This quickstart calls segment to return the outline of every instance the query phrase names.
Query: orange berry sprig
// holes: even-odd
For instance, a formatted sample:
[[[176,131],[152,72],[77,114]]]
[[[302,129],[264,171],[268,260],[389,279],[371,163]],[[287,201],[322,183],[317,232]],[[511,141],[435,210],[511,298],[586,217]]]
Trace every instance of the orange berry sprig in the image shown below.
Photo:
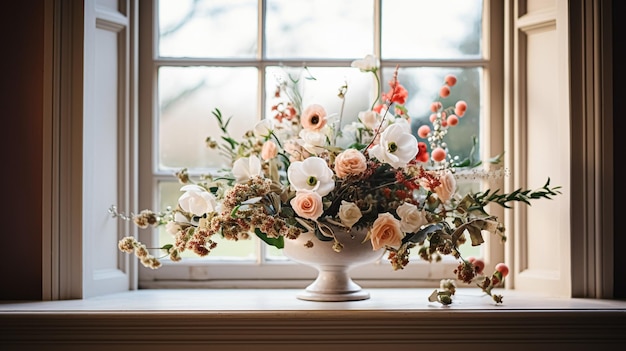
[[[454,106],[444,107],[442,101],[436,101],[431,104],[430,111],[431,109],[430,121],[432,124],[432,128],[427,125],[423,125],[419,128],[417,133],[420,138],[428,140],[431,151],[431,159],[435,162],[440,164],[445,167],[449,164],[445,161],[448,157],[448,149],[444,139],[447,134],[448,128],[458,125],[459,119],[463,117],[467,109],[467,103],[460,99]],[[450,95],[451,89],[457,82],[456,76],[449,74],[445,76],[443,85],[440,89],[439,96],[442,100]]]

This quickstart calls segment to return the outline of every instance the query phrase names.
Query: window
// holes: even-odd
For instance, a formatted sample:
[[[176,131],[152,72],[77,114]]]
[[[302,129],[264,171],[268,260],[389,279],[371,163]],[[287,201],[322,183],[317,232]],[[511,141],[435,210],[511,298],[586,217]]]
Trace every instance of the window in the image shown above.
[[[485,88],[482,118],[490,122],[480,132],[493,135],[482,139],[484,149],[499,150],[505,141],[509,157],[530,144],[549,144],[537,150],[557,152],[559,175],[566,189],[560,203],[534,210],[556,213],[546,224],[554,230],[530,231],[523,223],[533,220],[521,218],[521,227],[506,225],[516,233],[507,243],[507,262],[513,263],[513,289],[577,297],[611,298],[613,293],[613,274],[619,260],[613,257],[613,192],[612,87],[610,21],[601,20],[612,15],[610,2],[523,2],[487,2],[484,12],[489,14],[489,60],[484,60]],[[42,289],[44,299],[73,299],[105,294],[111,290],[102,288],[108,279],[123,280],[122,284],[112,284],[117,291],[137,288],[133,262],[115,249],[118,237],[134,231],[134,226],[109,228],[110,218],[103,214],[111,204],[110,194],[117,194],[116,202],[126,208],[152,208],[152,190],[150,157],[139,157],[127,137],[135,133],[135,117],[138,111],[143,118],[139,132],[143,137],[152,130],[155,70],[150,55],[140,63],[141,90],[136,90],[132,79],[136,74],[135,46],[148,53],[152,51],[150,38],[136,42],[134,34],[139,22],[144,36],[152,31],[152,1],[143,1],[140,21],[134,16],[139,1],[87,1],[84,5],[46,6],[49,33],[56,33],[47,48],[47,78],[59,77],[47,83],[49,111],[44,136],[44,149],[51,151],[44,156],[44,185],[43,198],[44,225],[42,232],[44,241]],[[546,102],[540,93],[529,102],[525,95],[528,78],[559,82],[559,112],[557,116],[538,112],[536,118],[559,118],[561,133],[571,133],[571,138],[563,148],[554,148],[553,137],[541,140],[529,129],[516,128],[523,123],[529,106]],[[118,95],[117,109],[106,109],[107,116],[117,117],[123,128],[111,129],[110,147],[95,146],[95,136],[84,133],[84,119],[91,118],[105,87],[107,94]],[[95,148],[98,156],[120,158],[117,183],[111,179],[91,190],[89,176],[109,166],[99,162],[85,173],[83,144]],[[101,69],[102,64],[114,65],[118,82],[104,87],[84,78],[85,73]],[[88,45],[99,42],[90,27],[117,32],[118,45]],[[161,270],[159,278],[187,279],[197,272],[186,263],[179,272]],[[548,63],[550,69],[527,70],[528,56],[558,57]],[[545,174],[545,170],[526,166],[524,159],[517,158],[516,170]],[[117,51],[113,60],[92,60],[100,51]],[[40,276],[34,272],[26,277],[36,295]],[[142,145],[142,155],[152,155],[151,143],[148,137],[148,146]],[[484,254],[492,261],[502,250],[494,249]],[[135,197],[137,184],[144,196],[138,206]],[[139,111],[135,110],[135,92],[142,96]],[[18,262],[32,268],[33,260],[22,257]],[[140,167],[142,182],[134,180],[135,167]],[[542,260],[560,255],[558,264]],[[19,298],[19,290],[9,287],[8,293]],[[96,191],[104,197],[85,194],[85,190]],[[37,184],[37,173],[25,174]],[[22,212],[16,224],[28,221]],[[547,253],[530,247],[538,243]],[[144,281],[155,278],[142,273]],[[119,258],[113,261],[108,258],[116,254]],[[94,127],[93,133],[104,132]],[[504,51],[497,49],[504,42]],[[514,186],[521,180],[512,179]]]
[[[344,115],[354,119],[359,111],[368,109],[373,97],[368,91],[370,77],[349,66],[352,61],[373,53],[380,58],[382,85],[390,80],[397,65],[399,78],[409,92],[408,107],[414,130],[428,119],[430,102],[434,99],[446,74],[453,73],[460,79],[453,93],[463,97],[472,108],[459,127],[448,134],[459,148],[452,153],[460,154],[471,147],[471,135],[480,135],[480,151],[483,158],[499,153],[502,144],[500,131],[490,132],[480,126],[503,124],[490,121],[500,117],[502,86],[502,38],[495,34],[504,32],[502,20],[492,20],[503,15],[501,6],[480,0],[416,1],[410,0],[296,1],[274,0],[202,1],[155,0],[140,3],[140,92],[140,124],[151,133],[142,133],[139,154],[149,162],[141,162],[140,205],[144,208],[162,208],[175,202],[181,187],[172,173],[187,166],[191,174],[226,166],[217,151],[205,147],[206,136],[219,137],[219,129],[210,112],[219,107],[224,116],[233,116],[230,133],[234,138],[241,135],[264,116],[269,116],[277,78],[297,77],[304,85],[303,105],[314,102],[324,105],[330,113],[341,108],[335,93],[343,83],[349,82]],[[221,242],[207,259],[188,258],[153,271],[140,268],[140,287],[161,287],[156,281],[172,279],[203,282],[229,279],[225,286],[237,286],[233,281],[253,279],[291,279],[314,278],[315,272],[308,272],[309,276],[282,257],[279,251],[270,250],[255,238],[246,243]],[[404,271],[394,273],[386,259],[374,266],[355,269],[353,277],[358,280],[394,280],[393,284],[400,284],[409,277],[412,285],[421,280],[428,284],[450,274],[456,265],[452,260],[430,264],[416,258]],[[141,233],[141,241],[161,245],[172,237],[163,232],[146,233]],[[474,252],[494,260],[502,256],[503,246],[491,245],[490,253]]]

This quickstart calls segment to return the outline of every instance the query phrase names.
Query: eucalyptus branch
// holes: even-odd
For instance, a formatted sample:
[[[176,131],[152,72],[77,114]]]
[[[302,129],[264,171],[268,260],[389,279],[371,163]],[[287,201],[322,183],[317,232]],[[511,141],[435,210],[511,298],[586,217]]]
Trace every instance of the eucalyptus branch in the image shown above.
[[[505,208],[511,208],[507,203],[514,201],[519,202],[523,202],[530,205],[530,200],[540,199],[543,198],[550,199],[560,193],[561,186],[550,187],[550,179],[549,177],[544,186],[536,190],[525,189],[524,190],[520,188],[510,193],[499,193],[499,190],[492,191],[489,189],[485,191],[474,194],[471,197],[476,205],[476,207],[469,208],[469,210],[476,209],[481,209],[489,203],[494,202]]]

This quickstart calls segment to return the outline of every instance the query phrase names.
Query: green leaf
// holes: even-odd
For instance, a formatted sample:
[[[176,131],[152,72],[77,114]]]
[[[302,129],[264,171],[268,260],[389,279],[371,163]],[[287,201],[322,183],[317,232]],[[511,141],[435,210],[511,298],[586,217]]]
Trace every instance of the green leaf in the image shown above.
[[[238,142],[230,137],[222,136],[221,138],[225,141],[230,144],[231,149],[235,149],[238,144]]]
[[[173,244],[165,244],[167,245],[163,245],[160,249],[165,251],[168,252],[169,252],[169,251],[173,246]]]
[[[319,226],[315,228],[314,233],[317,238],[321,241],[330,241],[334,240],[334,236],[330,235],[330,236],[322,231]]]
[[[438,232],[443,234],[445,226],[442,222],[437,222],[439,223],[435,223],[428,225],[424,226],[423,228],[419,230],[415,233],[408,234],[403,238],[402,242],[403,244],[408,242],[417,243],[422,243],[425,239],[433,234]]]
[[[273,246],[279,249],[283,249],[284,247],[284,238],[281,236],[277,238],[269,237],[264,233],[257,228],[255,228],[255,234],[263,241],[267,244],[271,246]]]

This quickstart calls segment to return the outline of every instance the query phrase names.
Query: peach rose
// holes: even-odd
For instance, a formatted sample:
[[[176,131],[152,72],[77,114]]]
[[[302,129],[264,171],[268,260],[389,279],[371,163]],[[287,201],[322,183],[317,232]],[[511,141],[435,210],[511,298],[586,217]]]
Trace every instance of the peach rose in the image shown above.
[[[303,112],[301,118],[301,123],[303,128],[307,130],[314,131],[318,131],[323,128],[326,124],[326,119],[327,113],[323,106],[316,104],[312,104],[307,107]]]
[[[358,117],[362,124],[364,125],[368,128],[373,130],[377,128],[380,124],[381,118],[379,114],[375,111],[363,111],[358,113]]]
[[[441,184],[434,189],[434,191],[442,202],[447,202],[452,196],[456,190],[456,180],[454,176],[451,172],[447,172],[441,176],[440,179]]]
[[[316,219],[323,214],[323,208],[322,197],[316,192],[304,190],[296,191],[296,195],[290,202],[290,203],[295,212],[301,217],[309,219]]]
[[[273,158],[277,156],[278,152],[277,146],[273,141],[269,140],[263,144],[263,146],[261,152],[261,156],[263,160],[268,160]]]
[[[383,213],[378,215],[378,217],[373,224],[371,231],[371,242],[374,250],[377,250],[386,246],[394,247],[398,247],[401,245],[404,234],[402,232],[400,225],[400,221],[391,214],[389,213]]]
[[[367,169],[366,158],[362,153],[355,149],[348,149],[338,154],[335,160],[335,172],[338,177],[343,178],[349,175],[356,175],[362,173]]]
[[[285,153],[289,154],[289,158],[291,162],[302,161],[312,155],[307,151],[299,144],[294,140],[290,140],[285,143],[284,147]]]

